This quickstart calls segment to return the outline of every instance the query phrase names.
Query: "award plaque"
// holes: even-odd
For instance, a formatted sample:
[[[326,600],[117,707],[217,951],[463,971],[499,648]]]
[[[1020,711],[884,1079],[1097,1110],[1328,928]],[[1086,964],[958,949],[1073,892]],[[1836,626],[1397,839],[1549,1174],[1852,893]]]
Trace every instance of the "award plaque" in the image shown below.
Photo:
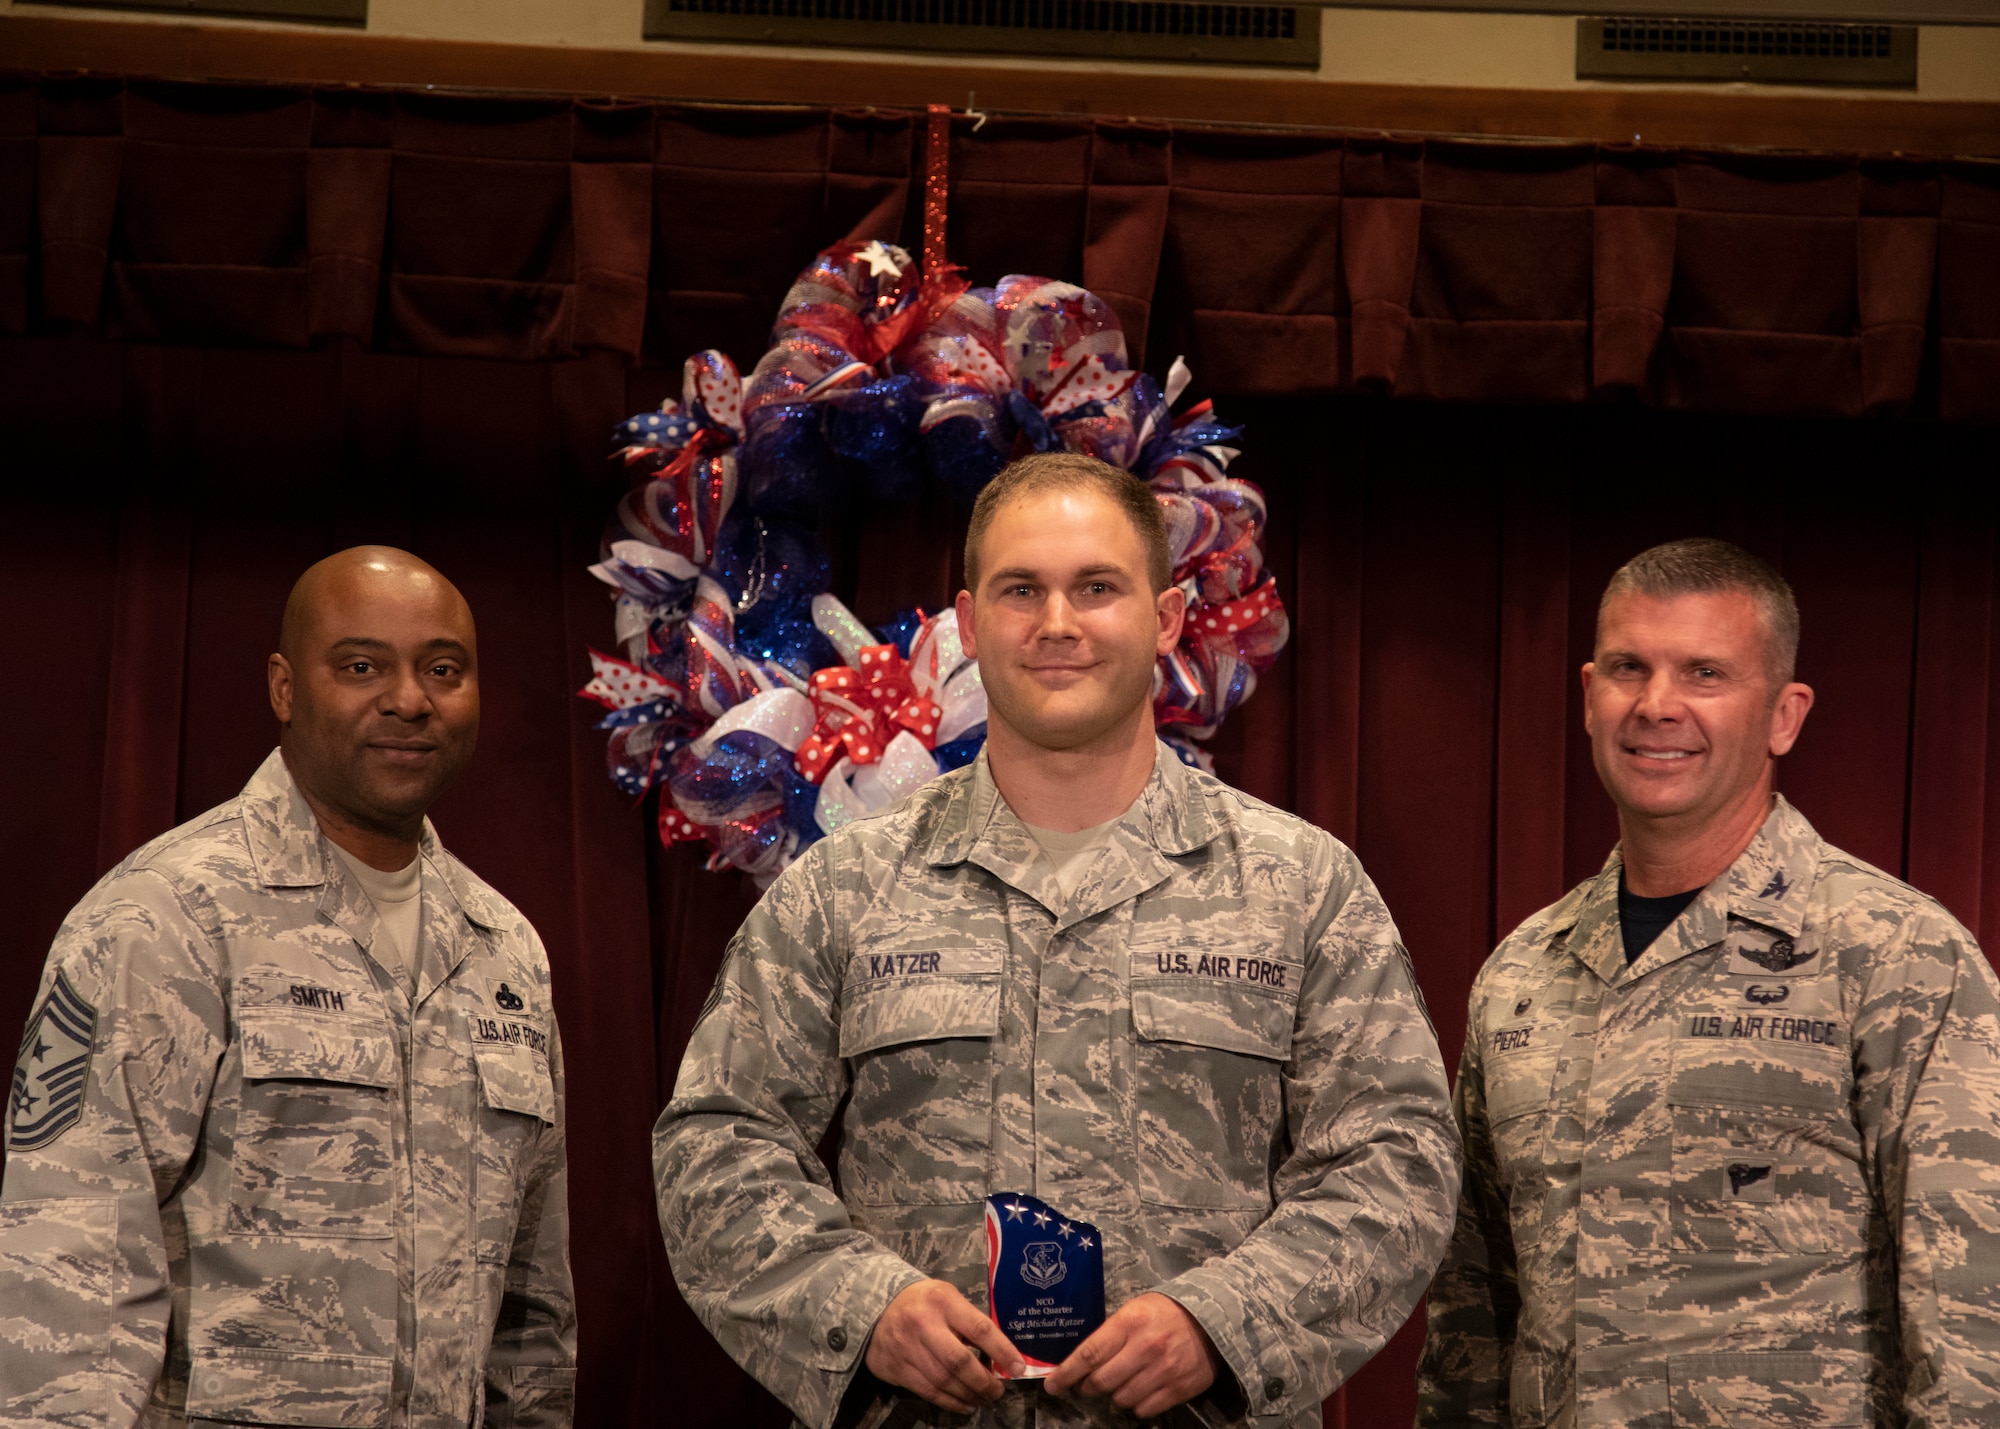
[[[1104,1321],[1103,1242],[1096,1226],[1062,1216],[1041,1200],[1027,1194],[1009,1193],[987,1197],[985,1212],[988,1254],[989,1314],[1027,1361],[1023,1378],[1045,1377]]]

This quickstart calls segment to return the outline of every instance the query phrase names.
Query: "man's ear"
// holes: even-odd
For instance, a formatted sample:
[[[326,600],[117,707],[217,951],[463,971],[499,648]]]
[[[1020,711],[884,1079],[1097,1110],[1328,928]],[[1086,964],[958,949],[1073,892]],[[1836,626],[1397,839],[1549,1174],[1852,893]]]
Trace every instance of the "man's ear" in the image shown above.
[[[292,717],[293,691],[293,671],[287,659],[281,654],[274,653],[267,659],[267,687],[270,703],[275,716],[281,724],[290,724]]]
[[[1178,645],[1186,613],[1187,592],[1178,585],[1170,585],[1156,597],[1156,612],[1160,623],[1156,642],[1156,655],[1164,657]]]
[[[956,597],[955,604],[961,645],[966,656],[973,659],[978,659],[973,619],[973,598],[970,592],[962,589]]]
[[[1589,696],[1590,689],[1594,673],[1594,661],[1583,663],[1580,670],[1581,685],[1584,698],[1583,705],[1584,726],[1587,734],[1594,734],[1594,721]]]
[[[1814,691],[1804,683],[1792,682],[1782,688],[1773,704],[1769,750],[1772,756],[1780,757],[1788,753],[1795,743],[1815,699]]]

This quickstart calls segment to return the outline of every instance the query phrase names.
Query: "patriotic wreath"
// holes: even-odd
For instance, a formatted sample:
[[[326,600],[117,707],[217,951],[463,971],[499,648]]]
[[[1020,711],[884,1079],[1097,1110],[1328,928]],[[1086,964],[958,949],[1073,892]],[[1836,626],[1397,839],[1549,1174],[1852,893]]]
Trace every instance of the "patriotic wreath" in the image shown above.
[[[613,442],[636,482],[618,505],[593,574],[613,588],[622,658],[592,650],[593,679],[578,693],[605,706],[610,778],[634,797],[660,786],[659,837],[708,843],[711,869],[734,866],[767,883],[814,840],[972,760],[985,739],[986,699],[976,662],[965,657],[954,613],[906,612],[871,630],[828,591],[829,563],[814,534],[822,517],[940,480],[965,503],[1016,453],[1070,449],[1135,472],[1150,484],[1167,517],[1174,579],[1189,596],[1183,637],[1155,674],[1155,716],[1161,734],[1188,763],[1210,764],[1201,747],[1284,647],[1290,625],[1260,551],[1266,504],[1257,486],[1226,476],[1239,430],[1217,420],[1208,401],[1171,413],[1191,378],[1177,358],[1164,386],[1129,366],[1119,320],[1102,298],[1072,284],[1016,274],[991,289],[971,288],[941,261],[922,272],[903,249],[874,240],[831,246],[801,274],[782,303],[770,349],[745,381],[727,356],[712,349],[686,359],[681,397],[621,423]]]

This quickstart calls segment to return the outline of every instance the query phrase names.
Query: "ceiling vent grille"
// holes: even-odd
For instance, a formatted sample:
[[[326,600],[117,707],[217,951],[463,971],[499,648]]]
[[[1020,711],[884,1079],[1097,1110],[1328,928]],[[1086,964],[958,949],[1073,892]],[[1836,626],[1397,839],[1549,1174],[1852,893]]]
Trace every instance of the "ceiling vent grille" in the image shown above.
[[[1915,87],[1917,27],[1899,25],[1617,17],[1578,19],[1576,77],[1598,79],[1747,81],[1757,83],[1861,85],[1880,87]]]
[[[855,47],[889,51],[960,52],[1243,65],[1318,66],[1320,9],[1315,5],[1204,3],[1199,0],[647,0],[645,35],[649,39]]]

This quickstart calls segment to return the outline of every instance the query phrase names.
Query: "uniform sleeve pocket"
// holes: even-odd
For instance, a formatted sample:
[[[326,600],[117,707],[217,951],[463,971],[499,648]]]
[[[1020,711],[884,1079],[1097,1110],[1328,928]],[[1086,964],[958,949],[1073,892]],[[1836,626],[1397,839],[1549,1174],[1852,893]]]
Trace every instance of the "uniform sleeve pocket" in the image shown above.
[[[244,1078],[256,1080],[278,1079],[334,1082],[389,1089],[399,1083],[399,1072],[393,1028],[388,1022],[349,1015],[302,1015],[276,1010],[241,1008],[237,1016]]]
[[[1850,1352],[1770,1352],[1699,1353],[1669,1357],[1668,1374],[1672,1425],[1714,1429],[1841,1429],[1864,1424],[1866,1372],[1860,1355]]]
[[[2000,1286],[1995,1283],[1992,1248],[2000,1244],[2000,1195],[1983,1191],[1963,1190],[1925,1194],[1918,1203],[1936,1289],[1946,1315],[2000,1318]]]
[[[7,1293],[0,1305],[0,1336],[16,1349],[0,1353],[0,1364],[9,1369],[7,1396],[16,1403],[41,1398],[44,1391],[60,1393],[65,1382],[79,1384],[100,1369],[108,1343],[114,1274],[124,1264],[117,1252],[118,1202],[114,1199],[54,1198],[0,1203],[0,1257]],[[25,1345],[36,1346],[31,1358],[20,1351]]]
[[[1176,979],[1134,984],[1132,995],[1133,1030],[1143,1041],[1179,1043],[1220,1050],[1282,1062],[1290,1055],[1296,1007],[1290,999],[1223,983],[1206,984]]]
[[[998,1032],[1001,989],[996,975],[956,976],[924,976],[899,979],[887,987],[860,992],[842,1009],[839,1050],[842,1058],[852,1058],[890,1046],[955,1038],[991,1038]]]
[[[552,1076],[533,1054],[479,1051],[475,1057],[482,1102],[491,1109],[531,1116],[548,1125],[555,1123],[555,1094]]]

